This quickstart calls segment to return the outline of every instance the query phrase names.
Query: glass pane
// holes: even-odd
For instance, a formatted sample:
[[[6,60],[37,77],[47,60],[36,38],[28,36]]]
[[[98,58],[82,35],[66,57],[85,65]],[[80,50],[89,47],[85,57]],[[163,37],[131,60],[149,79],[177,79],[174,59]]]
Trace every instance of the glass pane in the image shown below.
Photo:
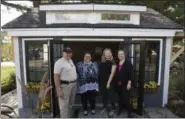
[[[160,48],[159,50],[160,42],[158,41],[149,41],[147,42],[146,43],[146,55],[145,59],[146,57],[145,62],[146,60],[145,68],[146,74],[145,76],[146,82],[151,81],[158,81],[158,74],[159,56],[160,58],[159,52]]]
[[[46,112],[51,112],[51,103],[50,99],[51,95],[49,91],[46,95],[43,95],[43,92],[45,92],[48,87],[50,86],[49,73],[48,60],[49,62],[48,53],[48,46],[47,42],[49,41],[27,41],[25,42],[26,46],[26,49],[27,75],[28,84],[26,84],[30,86],[27,86],[29,90],[26,91],[30,92],[28,94],[30,99],[29,102],[29,108],[30,108],[35,111],[36,111],[37,114],[41,112],[45,113]],[[40,104],[38,100],[40,100],[38,97],[42,99],[41,100],[43,99],[43,105]],[[45,100],[43,98],[46,97]],[[44,83],[44,88],[43,86]],[[48,83],[49,85],[47,85]],[[42,92],[40,92],[41,90]],[[46,105],[47,103],[47,107]]]
[[[120,14],[106,13],[102,13],[101,18],[103,20],[115,20],[128,21],[130,20],[130,14]]]
[[[64,13],[58,12],[60,13],[55,13],[55,19],[58,21],[69,21],[73,20],[78,21],[82,21],[86,20],[86,14],[82,13],[77,13],[79,14],[75,13]]]
[[[26,41],[26,45],[27,47],[26,51],[27,51],[26,53],[28,61],[27,60],[28,64],[28,82],[31,81],[31,82],[38,81],[36,82],[40,81],[42,76],[40,76],[44,73],[42,72],[49,70],[43,67],[48,67],[48,48],[47,41],[43,42],[45,41]]]

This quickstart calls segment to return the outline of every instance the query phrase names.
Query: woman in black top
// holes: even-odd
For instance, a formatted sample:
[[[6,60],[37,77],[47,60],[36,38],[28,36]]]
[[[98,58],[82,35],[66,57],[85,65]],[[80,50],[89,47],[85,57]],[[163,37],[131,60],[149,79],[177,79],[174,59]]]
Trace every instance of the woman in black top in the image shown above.
[[[111,84],[112,84],[112,81],[115,73],[116,67],[116,63],[114,62],[111,50],[107,48],[103,52],[102,58],[99,69],[99,78],[100,82],[99,83],[100,91],[102,98],[104,109],[102,111],[103,113],[106,109],[107,111],[108,104],[111,103],[111,105],[112,105],[108,114],[109,117],[112,117],[114,115],[115,109],[115,102],[114,104],[115,97],[113,95],[113,88]]]
[[[127,60],[125,58],[125,54],[123,50],[119,50],[118,53],[118,57],[119,61],[116,71],[115,75],[115,79],[116,83],[115,83],[117,88],[116,89],[117,94],[118,94],[119,105],[119,109],[117,115],[121,115],[122,110],[123,106],[123,105],[127,107],[126,108],[128,112],[128,117],[132,117],[131,114],[131,107],[129,99],[130,97],[130,92],[131,86],[133,82],[133,67],[131,63]]]

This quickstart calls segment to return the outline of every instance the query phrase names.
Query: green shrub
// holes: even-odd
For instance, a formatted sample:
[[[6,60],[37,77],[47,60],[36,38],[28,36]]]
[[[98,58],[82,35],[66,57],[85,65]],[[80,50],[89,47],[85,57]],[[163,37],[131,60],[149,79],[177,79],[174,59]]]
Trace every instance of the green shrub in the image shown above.
[[[13,49],[12,44],[2,44],[1,47],[2,52],[1,57],[1,61],[12,61],[13,59]]]
[[[185,117],[185,101],[183,100],[185,96],[185,90],[184,85],[185,87],[184,81],[183,70],[175,70],[170,74],[169,87],[168,103],[168,108],[169,108],[177,115],[183,118]]]
[[[1,68],[1,90],[2,94],[6,93],[14,89],[15,89],[16,85],[15,80],[16,76],[15,78],[15,68]]]

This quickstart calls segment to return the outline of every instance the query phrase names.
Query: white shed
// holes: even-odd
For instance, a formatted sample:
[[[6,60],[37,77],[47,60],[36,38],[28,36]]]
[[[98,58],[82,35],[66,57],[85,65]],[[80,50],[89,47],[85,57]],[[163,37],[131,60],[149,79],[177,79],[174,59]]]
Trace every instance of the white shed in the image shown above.
[[[183,27],[166,17],[156,11],[145,6],[133,5],[97,4],[41,4],[39,8],[35,8],[31,11],[24,14],[3,26],[3,30],[8,32],[9,35],[13,37],[13,41],[15,57],[16,75],[18,102],[18,106],[21,111],[29,108],[34,110],[36,108],[37,94],[36,92],[31,92],[25,93],[24,86],[28,85],[31,82],[39,83],[45,72],[49,72],[49,77],[51,85],[54,87],[53,76],[53,66],[55,61],[62,56],[62,48],[69,45],[73,50],[73,58],[74,62],[82,60],[84,51],[90,51],[93,56],[93,60],[100,61],[102,50],[107,47],[112,49],[115,59],[118,48],[124,48],[128,58],[132,63],[134,67],[134,77],[137,82],[136,89],[138,102],[137,109],[138,113],[142,114],[143,109],[143,105],[157,107],[164,106],[167,104],[168,96],[169,74],[171,50],[171,44],[176,32],[183,32]],[[55,91],[53,87],[50,104],[51,108],[50,112],[54,118],[58,113],[57,105],[57,99],[55,96]],[[153,85],[157,84],[157,89],[152,91],[149,86],[144,86],[147,82],[154,81]],[[79,106],[78,98],[75,105]],[[27,95],[31,100],[27,100]],[[99,100],[96,104],[101,104]]]

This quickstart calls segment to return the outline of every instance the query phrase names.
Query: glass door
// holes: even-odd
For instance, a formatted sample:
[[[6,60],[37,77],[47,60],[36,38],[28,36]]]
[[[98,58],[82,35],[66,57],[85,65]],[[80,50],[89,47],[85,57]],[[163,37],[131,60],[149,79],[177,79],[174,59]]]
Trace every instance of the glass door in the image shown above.
[[[63,44],[62,39],[53,39],[55,40],[50,40],[49,43],[50,47],[49,51],[50,57],[49,55],[50,61],[50,74],[51,84],[53,88],[52,89],[52,96],[51,94],[52,98],[51,96],[52,100],[52,107],[53,117],[58,117],[59,115],[59,108],[58,99],[56,94],[56,90],[54,82],[54,65],[56,61],[62,57]]]
[[[144,92],[144,88],[145,70],[145,48],[145,42],[143,41],[122,41],[124,42],[120,43],[119,49],[124,49],[126,55],[126,59],[130,61],[132,63],[133,67],[134,74],[133,79],[134,80],[133,85],[133,89],[131,93],[131,97],[130,102],[132,106],[133,112],[137,112],[135,113],[142,115],[143,113],[143,108]]]

